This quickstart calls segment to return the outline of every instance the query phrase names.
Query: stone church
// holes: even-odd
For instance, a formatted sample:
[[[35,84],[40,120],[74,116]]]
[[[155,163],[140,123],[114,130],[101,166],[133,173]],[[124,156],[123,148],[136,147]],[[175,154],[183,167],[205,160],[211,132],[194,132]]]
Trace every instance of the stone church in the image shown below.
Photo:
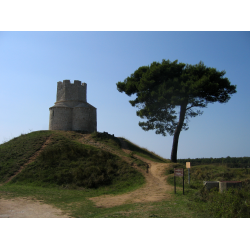
[[[57,84],[57,95],[55,105],[49,108],[50,112],[49,125],[49,130],[84,131],[90,133],[97,131],[97,109],[93,106],[87,103],[87,84],[80,81],[76,79],[73,84],[68,80],[63,80],[63,82],[59,81]]]

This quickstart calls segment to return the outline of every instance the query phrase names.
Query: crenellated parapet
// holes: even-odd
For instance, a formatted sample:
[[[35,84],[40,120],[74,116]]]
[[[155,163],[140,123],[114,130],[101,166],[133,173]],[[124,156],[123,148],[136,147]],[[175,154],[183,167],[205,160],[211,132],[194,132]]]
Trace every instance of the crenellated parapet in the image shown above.
[[[77,80],[74,81],[74,83],[71,83],[70,80],[63,80],[63,82],[59,81],[58,83],[57,81],[57,97],[56,102],[67,101],[74,101],[87,102],[87,97],[86,99],[87,93],[87,84],[85,83],[81,83],[81,81]]]
[[[74,80],[74,83],[71,83],[70,80],[64,80],[62,81],[64,82],[60,81],[57,83],[63,86],[70,86],[75,85],[79,86],[83,86],[87,83],[82,83],[82,82],[78,80]]]

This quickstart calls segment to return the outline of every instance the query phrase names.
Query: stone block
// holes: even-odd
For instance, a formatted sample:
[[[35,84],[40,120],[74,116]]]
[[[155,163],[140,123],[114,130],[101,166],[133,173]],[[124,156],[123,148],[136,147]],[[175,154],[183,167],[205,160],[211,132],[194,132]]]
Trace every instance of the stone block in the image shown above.
[[[205,186],[206,190],[208,190],[208,191],[213,188],[215,188],[215,187],[219,189],[219,182],[217,181],[203,181],[203,185]]]
[[[242,182],[240,181],[220,181],[219,184],[219,192],[222,193],[225,191],[226,191],[230,188],[241,188],[242,186]]]

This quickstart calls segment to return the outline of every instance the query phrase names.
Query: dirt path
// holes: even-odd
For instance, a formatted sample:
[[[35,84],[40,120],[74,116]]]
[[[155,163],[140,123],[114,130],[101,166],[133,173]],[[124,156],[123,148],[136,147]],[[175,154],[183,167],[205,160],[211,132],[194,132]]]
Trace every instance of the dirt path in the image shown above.
[[[47,204],[45,204],[40,201],[22,198],[6,199],[1,198],[0,201],[0,218],[69,218],[69,216],[65,214],[59,209]]]
[[[134,155],[136,157],[149,164],[150,168],[149,169],[149,174],[139,168],[135,167],[143,174],[146,179],[146,183],[143,187],[131,192],[120,195],[105,195],[97,197],[89,198],[99,207],[111,207],[129,203],[146,202],[160,201],[166,199],[170,199],[171,197],[169,193],[174,188],[166,183],[166,177],[164,174],[165,169],[170,165],[166,163],[157,163],[141,157]],[[132,152],[127,149],[126,141],[121,141],[122,147],[124,152],[129,153]]]

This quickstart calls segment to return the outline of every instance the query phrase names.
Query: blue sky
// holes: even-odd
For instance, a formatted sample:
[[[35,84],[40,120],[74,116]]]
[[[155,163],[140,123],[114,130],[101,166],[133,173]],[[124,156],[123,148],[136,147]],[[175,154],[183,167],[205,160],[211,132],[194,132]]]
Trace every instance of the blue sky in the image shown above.
[[[141,119],[136,116],[136,108],[132,107],[128,101],[133,98],[117,91],[116,82],[122,81],[136,70],[140,66],[149,65],[154,61],[160,62],[164,59],[172,61],[177,60],[184,63],[193,64],[203,61],[205,65],[226,71],[226,75],[233,85],[237,85],[237,93],[225,104],[209,104],[201,116],[190,119],[188,131],[182,131],[180,135],[177,158],[224,157],[237,157],[250,156],[250,135],[249,131],[250,123],[250,97],[249,71],[250,61],[250,32],[172,32],[168,31],[156,32],[92,32],[82,31],[80,32],[0,32],[0,66],[1,72],[0,95],[1,118],[0,127],[0,143],[30,131],[47,130],[49,123],[49,107],[53,106],[56,100],[56,92],[57,82],[65,79],[80,80],[88,84],[87,101],[97,108],[97,129],[101,132],[106,131],[117,136],[121,136],[166,158],[170,158],[173,137],[169,136],[156,135],[154,131],[145,132],[137,125]]]

